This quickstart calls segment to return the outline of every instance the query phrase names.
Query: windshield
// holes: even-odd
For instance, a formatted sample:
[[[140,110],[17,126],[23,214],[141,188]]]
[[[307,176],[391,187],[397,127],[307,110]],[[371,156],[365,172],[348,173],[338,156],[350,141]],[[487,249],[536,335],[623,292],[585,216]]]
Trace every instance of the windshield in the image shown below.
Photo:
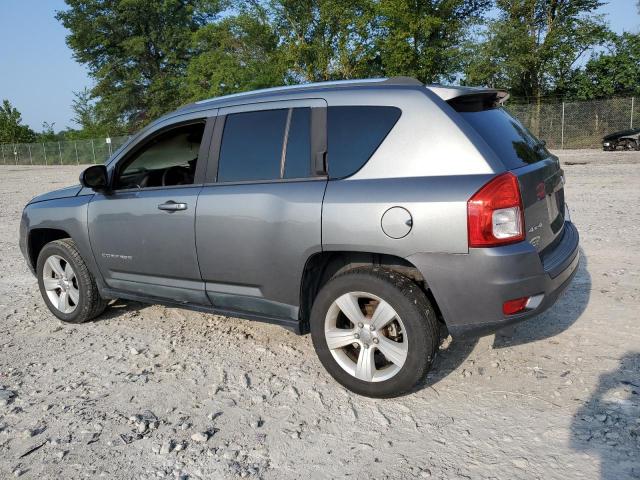
[[[507,169],[515,169],[545,159],[550,155],[544,144],[530,133],[518,120],[513,117],[503,108],[492,109],[472,112],[458,112],[462,117],[473,127],[502,160]]]

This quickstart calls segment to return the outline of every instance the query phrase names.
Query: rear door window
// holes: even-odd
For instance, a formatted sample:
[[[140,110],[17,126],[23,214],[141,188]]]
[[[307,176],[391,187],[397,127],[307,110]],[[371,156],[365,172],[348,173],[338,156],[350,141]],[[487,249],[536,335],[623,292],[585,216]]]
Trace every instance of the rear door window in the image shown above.
[[[401,114],[401,110],[395,107],[379,106],[337,106],[328,108],[327,122],[328,150],[328,165],[330,178],[342,178],[352,175],[364,165],[378,148],[398,120]]]
[[[218,182],[235,182],[303,178],[311,176],[311,117],[310,108],[294,108],[288,109],[267,110],[230,114],[226,116],[219,158]]]
[[[282,149],[285,127],[288,113],[287,109],[237,113],[228,115],[225,122],[219,159],[218,182],[254,181],[259,180],[270,180],[280,178]]]
[[[550,154],[541,141],[528,131],[521,123],[502,108],[493,108],[488,110],[464,112],[458,112],[476,131],[495,152],[509,170],[521,167],[548,158]]]

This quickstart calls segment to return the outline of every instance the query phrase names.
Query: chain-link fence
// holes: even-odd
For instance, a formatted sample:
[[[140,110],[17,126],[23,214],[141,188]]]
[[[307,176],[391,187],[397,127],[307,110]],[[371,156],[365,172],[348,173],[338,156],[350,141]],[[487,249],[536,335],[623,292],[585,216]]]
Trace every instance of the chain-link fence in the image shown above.
[[[546,141],[549,148],[558,149],[600,148],[603,136],[614,132],[640,126],[640,98],[629,97],[600,100],[572,102],[521,104],[507,102],[507,109],[528,127],[537,137]],[[71,141],[47,142],[24,144],[0,144],[0,161],[4,164],[29,165],[61,165],[103,163],[118,148],[126,141],[128,136]]]
[[[0,160],[3,164],[26,165],[73,165],[97,163],[104,163],[115,150],[121,146],[129,137],[124,136],[107,138],[66,141],[30,143],[26,144],[0,144]]]
[[[600,148],[602,144],[602,137],[608,134],[640,126],[640,98],[629,97],[600,100],[533,104],[511,104],[507,101],[507,109],[522,122],[537,137],[546,141],[549,148],[560,149]]]

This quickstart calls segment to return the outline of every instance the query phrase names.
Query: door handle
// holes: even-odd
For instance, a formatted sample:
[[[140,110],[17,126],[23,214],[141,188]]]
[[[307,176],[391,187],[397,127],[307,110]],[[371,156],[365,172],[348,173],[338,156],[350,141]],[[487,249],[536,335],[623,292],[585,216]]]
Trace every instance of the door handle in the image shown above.
[[[188,206],[186,203],[178,203],[171,200],[161,204],[159,204],[157,208],[161,210],[167,211],[171,213],[176,211],[187,210]]]

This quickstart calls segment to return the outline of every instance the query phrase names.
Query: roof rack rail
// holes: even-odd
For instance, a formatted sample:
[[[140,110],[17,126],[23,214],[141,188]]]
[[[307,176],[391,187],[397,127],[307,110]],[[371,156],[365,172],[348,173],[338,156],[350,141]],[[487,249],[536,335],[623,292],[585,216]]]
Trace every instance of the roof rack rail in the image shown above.
[[[196,101],[197,105],[214,101],[258,94],[271,93],[275,93],[283,91],[298,90],[317,87],[334,86],[353,86],[371,84],[377,83],[383,85],[412,85],[421,86],[424,84],[416,79],[411,77],[407,77],[397,76],[399,77],[358,79],[318,82],[302,84],[289,85],[255,90],[237,93]]]
[[[424,86],[424,83],[417,79],[413,77],[405,76],[397,76],[391,77],[385,79],[382,83],[386,84],[399,85],[405,85]]]

